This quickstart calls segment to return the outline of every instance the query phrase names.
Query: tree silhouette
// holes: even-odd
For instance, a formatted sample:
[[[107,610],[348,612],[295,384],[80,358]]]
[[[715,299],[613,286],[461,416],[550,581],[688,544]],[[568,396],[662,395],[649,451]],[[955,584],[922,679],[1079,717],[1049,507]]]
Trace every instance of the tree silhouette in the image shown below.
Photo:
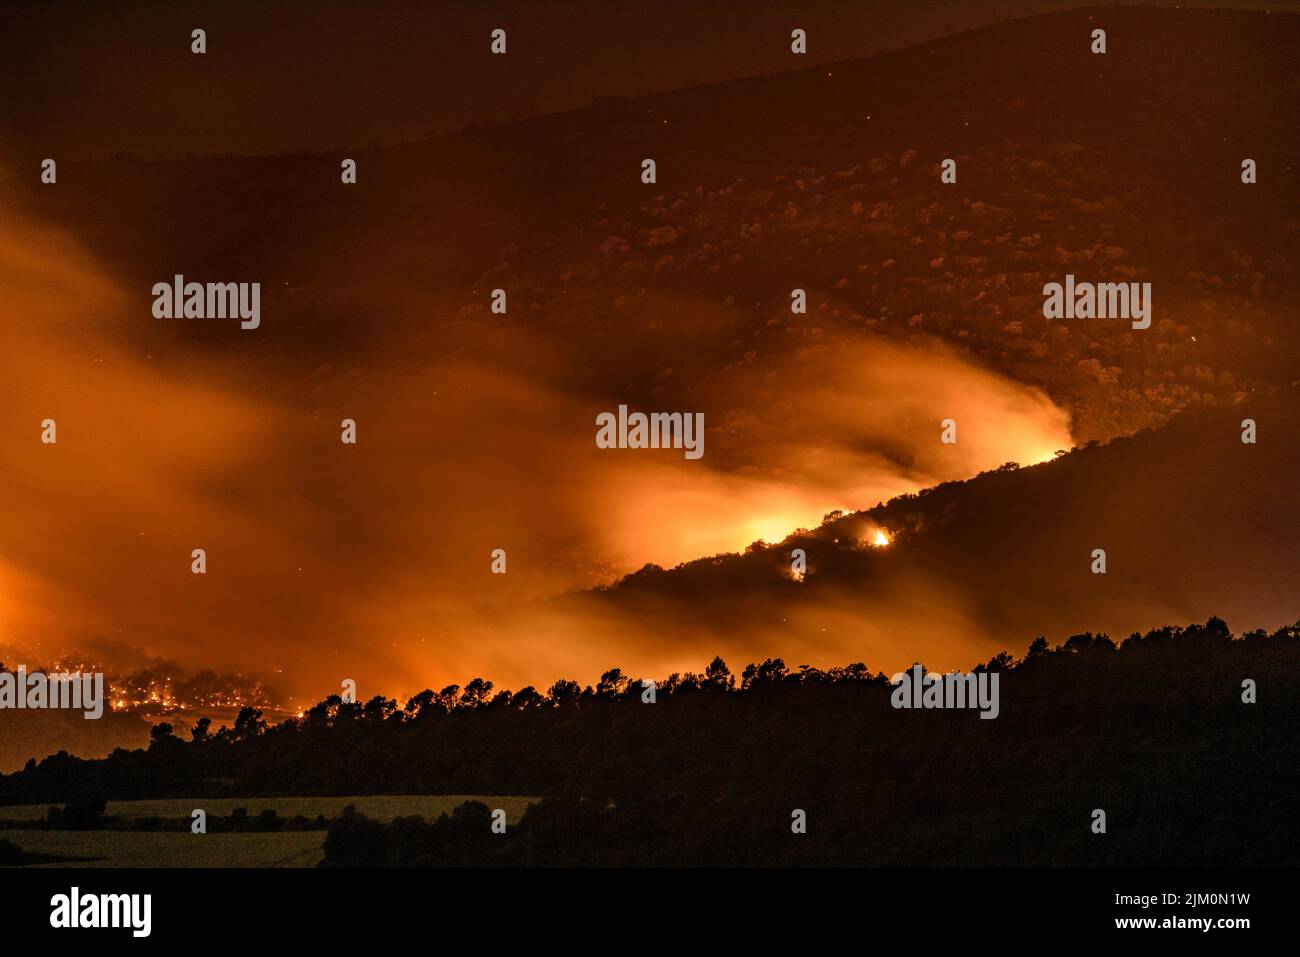
[[[1117,643],[1105,634],[1075,633],[1055,647],[1036,637],[1021,661],[1002,651],[975,669],[999,673],[1000,717],[987,723],[969,710],[898,710],[887,677],[859,662],[824,669],[771,658],[744,667],[739,687],[720,656],[697,674],[667,676],[652,707],[639,702],[640,686],[614,667],[591,689],[562,678],[542,697],[534,687],[492,695],[486,679],[415,695],[404,709],[381,697],[346,706],[334,695],[297,718],[269,727],[251,707],[239,713],[234,730],[180,740],[159,724],[149,748],[90,761],[57,754],[0,778],[0,804],[54,803],[47,826],[107,827],[105,799],[355,793],[529,795],[540,799],[503,835],[492,834],[490,810],[481,803],[429,822],[409,817],[384,825],[350,811],[332,823],[325,843],[327,864],[480,865],[667,865],[874,864],[1283,865],[1294,861],[1300,827],[1286,812],[1300,782],[1300,625],[1233,638],[1223,621],[1211,619],[1202,625],[1160,627]],[[250,832],[312,825],[239,810],[213,826]],[[1103,841],[1089,841],[1077,815],[1104,800],[1110,818],[1127,822]],[[791,841],[790,809],[804,808],[815,826]],[[1259,682],[1258,701],[1249,704],[1241,692],[1246,677]]]

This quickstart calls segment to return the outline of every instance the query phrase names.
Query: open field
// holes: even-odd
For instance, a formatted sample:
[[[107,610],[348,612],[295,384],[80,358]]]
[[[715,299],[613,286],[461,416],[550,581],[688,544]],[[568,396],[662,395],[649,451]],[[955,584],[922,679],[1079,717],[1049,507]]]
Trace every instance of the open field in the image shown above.
[[[3,839],[11,841],[27,852],[75,859],[36,865],[53,867],[312,867],[323,858],[324,830],[294,832],[219,834],[198,835],[182,832],[74,831],[3,831]]]
[[[325,830],[191,834],[188,829],[172,831],[93,830],[79,831],[18,829],[0,828],[0,839],[11,841],[27,852],[70,859],[36,866],[65,867],[311,867],[322,861]],[[245,808],[252,818],[265,809],[273,809],[282,817],[337,818],[348,804],[375,820],[389,821],[398,816],[422,816],[429,821],[467,801],[478,800],[492,808],[503,808],[511,825],[518,822],[533,798],[508,796],[441,795],[370,795],[362,796],[235,798],[206,799],[192,798],[109,802],[106,816],[121,819],[161,818],[165,820],[188,820],[193,809],[202,808],[211,817],[226,817],[236,808]],[[0,822],[10,826],[43,819],[49,805],[0,806]]]

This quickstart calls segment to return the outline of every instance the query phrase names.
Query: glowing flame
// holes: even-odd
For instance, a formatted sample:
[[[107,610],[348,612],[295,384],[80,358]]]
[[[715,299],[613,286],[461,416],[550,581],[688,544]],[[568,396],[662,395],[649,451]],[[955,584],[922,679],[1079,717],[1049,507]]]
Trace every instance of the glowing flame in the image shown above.
[[[800,525],[799,516],[776,516],[749,521],[747,525],[744,546],[757,539],[769,544],[781,542]]]
[[[881,547],[888,546],[891,542],[889,535],[882,529],[877,529],[874,534],[871,544],[877,547]]]

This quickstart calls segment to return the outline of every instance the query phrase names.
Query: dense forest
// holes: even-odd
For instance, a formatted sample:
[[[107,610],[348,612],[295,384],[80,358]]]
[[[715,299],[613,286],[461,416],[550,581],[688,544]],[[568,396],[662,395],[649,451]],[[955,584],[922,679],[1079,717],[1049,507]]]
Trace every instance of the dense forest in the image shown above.
[[[384,824],[350,812],[330,823],[325,864],[768,865],[1294,865],[1300,862],[1294,806],[1300,775],[1300,624],[1235,636],[1214,617],[1202,625],[1161,628],[1117,643],[1105,635],[1077,634],[1055,648],[1040,636],[1019,661],[1005,652],[972,670],[999,672],[1000,714],[983,721],[975,710],[895,710],[888,678],[858,663],[825,671],[770,659],[735,674],[718,658],[701,674],[672,675],[656,683],[652,704],[645,683],[612,668],[592,687],[561,679],[548,690],[498,691],[485,679],[422,692],[404,704],[384,697],[350,704],[332,696],[298,718],[270,727],[253,708],[215,733],[202,721],[183,742],[167,724],[155,726],[150,747],[89,761],[59,753],[0,779],[0,804],[84,803],[144,797],[402,793],[530,795],[539,799],[506,834],[493,833],[490,807],[471,802],[433,823],[410,817]],[[1105,811],[1106,833],[1093,831],[1097,809]],[[806,833],[795,833],[795,811],[804,811]]]

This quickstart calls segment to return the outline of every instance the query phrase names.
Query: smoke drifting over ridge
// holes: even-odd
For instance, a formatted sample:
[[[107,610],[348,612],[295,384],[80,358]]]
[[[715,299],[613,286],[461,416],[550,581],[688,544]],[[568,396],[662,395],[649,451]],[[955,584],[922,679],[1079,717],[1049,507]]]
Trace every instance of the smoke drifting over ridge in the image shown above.
[[[384,360],[311,368],[251,348],[237,360],[213,348],[146,350],[148,335],[212,335],[208,328],[166,329],[149,314],[147,291],[114,277],[68,237],[29,222],[0,231],[0,260],[12,345],[0,359],[5,428],[31,434],[31,444],[4,447],[10,494],[0,533],[3,562],[0,639],[73,648],[101,639],[126,641],[193,666],[283,673],[279,683],[297,695],[334,690],[341,671],[394,695],[480,671],[502,681],[542,683],[562,671],[588,676],[607,663],[584,652],[583,637],[536,633],[525,620],[485,645],[503,608],[611,580],[648,562],[670,565],[814,526],[833,508],[850,509],[1013,460],[1034,461],[1069,443],[1067,416],[1042,395],[973,365],[941,344],[905,348],[870,339],[800,350],[674,378],[632,405],[646,411],[690,408],[706,413],[706,455],[695,463],[670,450],[600,450],[594,444],[596,414],[630,398],[592,392],[564,358],[570,344],[521,328],[467,357],[405,341],[400,323],[374,349]],[[359,445],[342,447],[337,423],[346,415],[359,421]],[[937,443],[941,418],[959,420],[958,445]],[[489,551],[507,549],[509,574],[489,576]],[[207,549],[209,573],[190,574],[190,549]],[[57,445],[39,443],[40,422],[57,420]],[[528,337],[526,359],[510,347]]]

